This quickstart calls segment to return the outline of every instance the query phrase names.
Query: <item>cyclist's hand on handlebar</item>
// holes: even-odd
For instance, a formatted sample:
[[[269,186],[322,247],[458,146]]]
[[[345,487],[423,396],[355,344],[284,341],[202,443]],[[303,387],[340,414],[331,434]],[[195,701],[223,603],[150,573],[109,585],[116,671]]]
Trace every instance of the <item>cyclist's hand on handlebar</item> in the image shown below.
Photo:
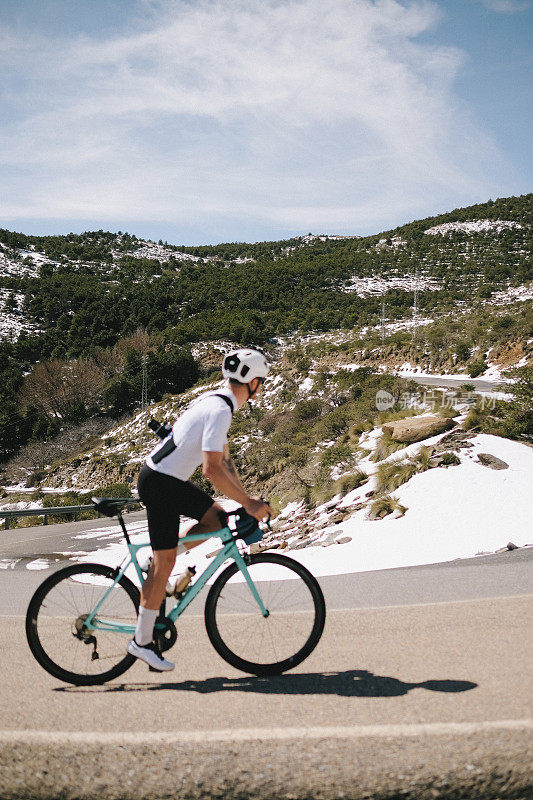
[[[264,500],[260,498],[258,499],[250,498],[248,502],[244,506],[245,510],[252,516],[253,516],[259,521],[269,517],[273,516],[273,512],[269,504]]]

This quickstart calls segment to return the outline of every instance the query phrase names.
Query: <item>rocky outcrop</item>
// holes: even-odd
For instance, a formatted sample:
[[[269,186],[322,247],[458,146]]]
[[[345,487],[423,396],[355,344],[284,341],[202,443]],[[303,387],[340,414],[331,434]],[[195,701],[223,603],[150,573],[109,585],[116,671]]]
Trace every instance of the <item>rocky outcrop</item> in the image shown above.
[[[483,465],[492,469],[497,470],[508,469],[509,465],[504,461],[496,457],[491,454],[485,453],[478,453],[478,461]]]
[[[382,426],[383,432],[389,434],[394,441],[401,443],[414,443],[449,430],[455,426],[455,422],[451,419],[434,415],[428,415],[424,416],[419,416],[393,421]]]

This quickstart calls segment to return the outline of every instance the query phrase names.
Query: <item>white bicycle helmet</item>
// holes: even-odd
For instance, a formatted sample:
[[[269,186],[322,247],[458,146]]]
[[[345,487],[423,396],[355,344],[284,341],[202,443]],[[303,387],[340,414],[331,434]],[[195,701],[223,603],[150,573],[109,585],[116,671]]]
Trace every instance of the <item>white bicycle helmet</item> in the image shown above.
[[[269,372],[269,364],[264,354],[257,350],[252,348],[234,350],[226,354],[223,360],[222,369],[223,378],[232,379],[244,384],[251,382],[255,378],[260,378],[264,380],[267,376]]]

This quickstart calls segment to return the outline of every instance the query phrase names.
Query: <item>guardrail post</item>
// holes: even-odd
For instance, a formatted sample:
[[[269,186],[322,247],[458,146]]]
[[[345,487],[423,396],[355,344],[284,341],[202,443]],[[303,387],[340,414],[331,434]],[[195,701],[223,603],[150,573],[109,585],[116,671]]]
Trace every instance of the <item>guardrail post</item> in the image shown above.
[[[9,516],[6,516],[5,519],[5,530],[9,530],[10,527],[9,522]]]
[[[48,516],[45,512],[44,517],[44,525],[47,525],[48,523]]]

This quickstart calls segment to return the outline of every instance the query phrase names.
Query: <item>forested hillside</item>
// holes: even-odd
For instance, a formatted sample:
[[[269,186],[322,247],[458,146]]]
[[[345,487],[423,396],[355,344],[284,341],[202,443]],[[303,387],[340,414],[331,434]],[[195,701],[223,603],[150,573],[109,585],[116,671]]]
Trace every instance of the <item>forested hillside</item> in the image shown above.
[[[530,253],[533,195],[498,200],[409,224],[372,237],[305,236],[281,242],[239,243],[191,247],[145,242],[128,233],[90,232],[78,235],[35,237],[0,229],[0,296],[4,311],[0,347],[0,458],[7,459],[24,443],[52,437],[66,425],[96,416],[118,417],[133,410],[141,399],[143,358],[151,400],[183,391],[208,375],[190,354],[192,343],[215,340],[266,345],[275,337],[301,331],[359,330],[378,325],[384,307],[388,322],[410,318],[416,290],[419,315],[434,318],[462,309],[482,309],[512,287],[521,287],[533,279]],[[483,324],[481,316],[480,328],[463,337],[462,361],[467,362],[478,355]],[[512,338],[515,315],[509,311],[500,331],[499,343]],[[521,338],[533,336],[524,319],[519,325]],[[406,345],[388,338],[390,348]],[[439,350],[438,334],[433,333],[435,351]]]

